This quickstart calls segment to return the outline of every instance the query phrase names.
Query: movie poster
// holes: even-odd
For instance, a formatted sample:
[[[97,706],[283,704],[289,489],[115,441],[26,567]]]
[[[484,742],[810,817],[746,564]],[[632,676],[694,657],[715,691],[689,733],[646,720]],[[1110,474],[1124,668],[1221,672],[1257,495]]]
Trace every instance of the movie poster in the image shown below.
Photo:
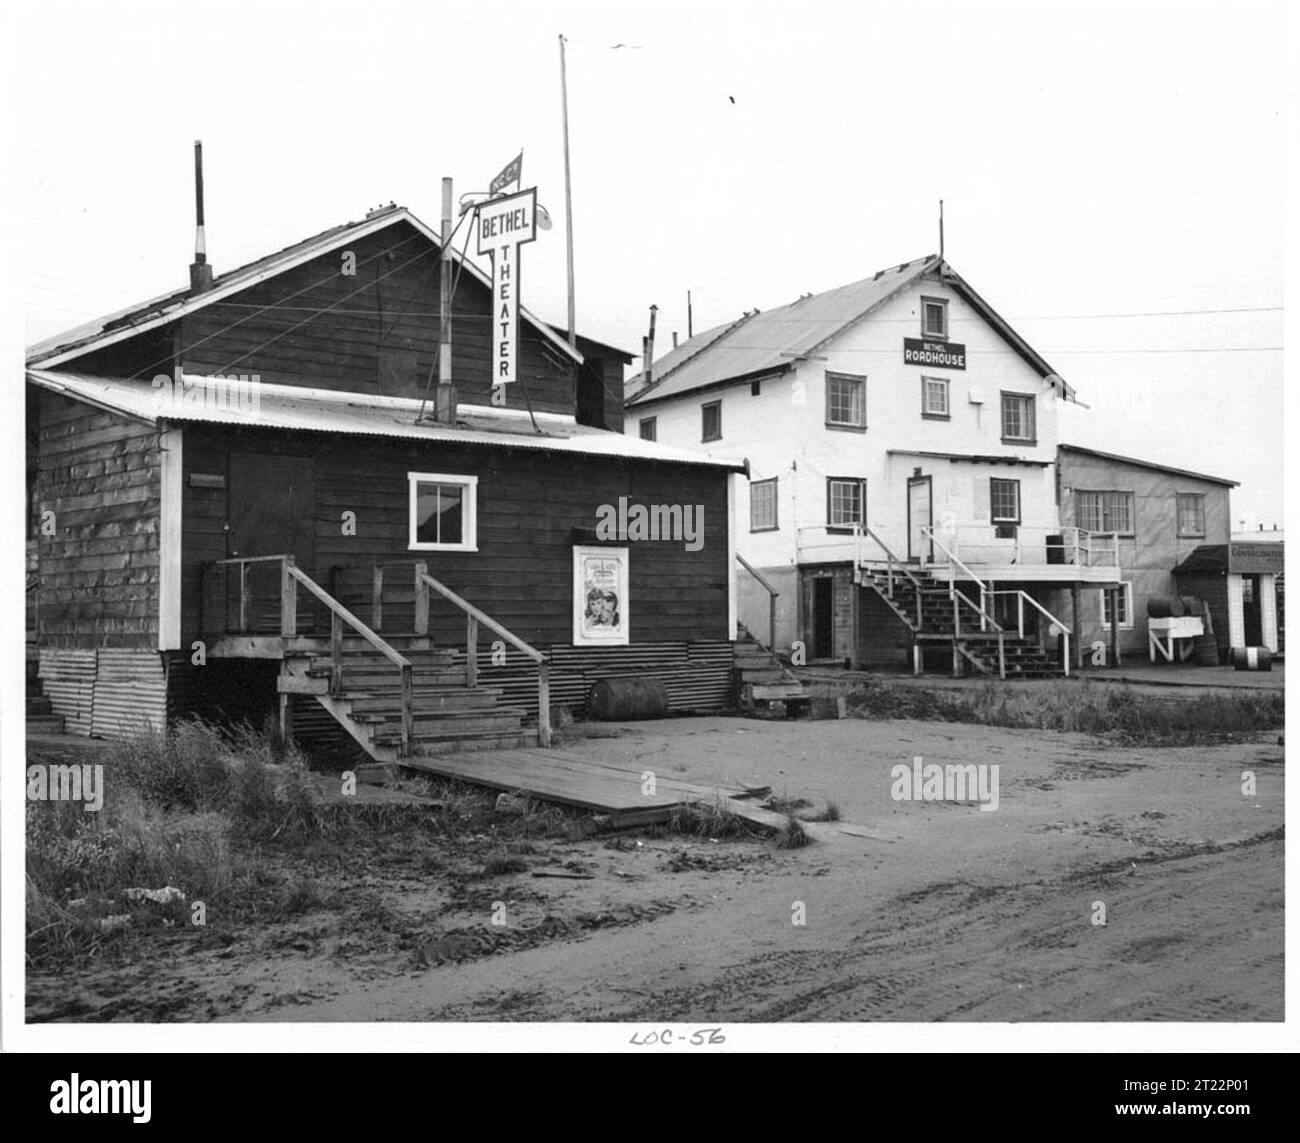
[[[608,547],[575,547],[574,555],[574,646],[628,645],[628,549]]]

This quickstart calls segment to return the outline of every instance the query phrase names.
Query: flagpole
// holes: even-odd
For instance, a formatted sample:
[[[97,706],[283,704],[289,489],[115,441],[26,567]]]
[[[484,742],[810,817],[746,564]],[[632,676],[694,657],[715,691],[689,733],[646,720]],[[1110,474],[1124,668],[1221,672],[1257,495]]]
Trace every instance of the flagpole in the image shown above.
[[[565,59],[565,36],[560,34],[559,39],[561,75],[563,135],[565,186],[565,194],[568,303],[567,307],[568,329],[568,340],[571,346],[576,346],[574,269],[569,137],[567,102],[567,85]]]

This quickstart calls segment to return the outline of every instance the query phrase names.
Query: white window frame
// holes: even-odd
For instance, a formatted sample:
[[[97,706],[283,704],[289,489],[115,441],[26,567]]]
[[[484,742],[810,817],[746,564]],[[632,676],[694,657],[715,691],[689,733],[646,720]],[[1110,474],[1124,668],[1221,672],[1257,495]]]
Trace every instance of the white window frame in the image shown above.
[[[825,423],[828,427],[843,429],[865,429],[867,425],[866,401],[867,397],[867,377],[863,375],[849,374],[827,370],[824,376],[825,390]],[[859,416],[857,420],[832,420],[833,405],[832,395],[833,383],[846,382],[856,387]],[[850,409],[854,402],[850,399]]]
[[[779,487],[778,478],[768,478],[762,480],[750,481],[750,532],[756,532],[779,531]],[[772,485],[771,516],[771,523],[756,525],[754,514],[755,502],[753,492],[755,488],[767,485]]]
[[[1126,620],[1119,623],[1119,630],[1131,630],[1134,625],[1132,583],[1127,581],[1122,583],[1124,599],[1123,606]],[[1102,630],[1109,631],[1111,627],[1111,623],[1107,615],[1107,601],[1108,589],[1102,588],[1099,592],[1100,598],[1099,611]]]
[[[949,318],[948,299],[922,296],[921,300],[921,340],[944,341],[948,340],[949,334]],[[938,306],[942,315],[942,333],[934,333],[928,329],[927,314],[929,306]]]
[[[1020,525],[1022,517],[1021,490],[1021,481],[1014,478],[990,477],[990,521],[996,525]],[[998,516],[995,510],[996,499],[993,494],[993,487],[995,483],[1013,485],[1015,492],[1015,516]]]
[[[419,472],[408,472],[408,551],[456,551],[477,552],[477,487],[479,478],[475,475]],[[417,516],[418,486],[423,483],[458,485],[463,489],[462,512],[462,541],[455,544],[423,542],[417,541],[418,527]]]
[[[850,532],[856,526],[865,525],[866,515],[866,482],[865,478],[845,477],[827,477],[827,527],[833,529],[843,529]],[[859,519],[847,522],[834,522],[835,486],[838,485],[855,485],[858,489]]]
[[[923,417],[935,419],[950,419],[950,379],[941,377],[921,376],[922,392],[922,413]],[[943,406],[941,410],[930,407],[929,397],[931,385],[939,386],[943,396]]]

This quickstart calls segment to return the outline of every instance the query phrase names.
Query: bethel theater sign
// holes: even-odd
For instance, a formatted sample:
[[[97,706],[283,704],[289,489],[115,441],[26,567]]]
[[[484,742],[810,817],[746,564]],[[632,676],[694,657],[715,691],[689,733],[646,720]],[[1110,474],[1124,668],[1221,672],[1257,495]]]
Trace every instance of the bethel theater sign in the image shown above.
[[[519,294],[520,288],[519,255],[521,246],[535,240],[537,227],[536,188],[484,202],[479,208],[478,254],[490,256],[492,264],[493,339],[491,377],[493,386],[517,381]]]

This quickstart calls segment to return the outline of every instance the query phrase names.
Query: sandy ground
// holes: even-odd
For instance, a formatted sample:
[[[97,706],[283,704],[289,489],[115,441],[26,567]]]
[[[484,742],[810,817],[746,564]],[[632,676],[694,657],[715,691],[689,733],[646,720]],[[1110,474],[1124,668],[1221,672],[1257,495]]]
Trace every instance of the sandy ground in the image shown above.
[[[880,838],[849,837],[820,826],[816,845],[783,851],[764,839],[717,840],[640,832],[549,843],[530,859],[530,870],[481,882],[441,878],[414,852],[406,863],[343,862],[331,885],[382,902],[370,934],[325,909],[286,921],[159,947],[156,957],[61,976],[29,975],[29,1020],[404,1021],[531,1020],[564,1021],[1101,1021],[1106,1020],[1271,1021],[1283,1018],[1283,750],[1274,741],[1188,749],[1108,747],[1084,736],[912,721],[763,722],[729,718],[694,718],[627,726],[622,737],[566,743],[566,750],[700,783],[760,782],[791,798],[836,802],[843,820],[874,827]],[[892,800],[890,769],[919,755],[927,762],[999,765],[1000,807]],[[589,872],[591,880],[533,879],[536,869]],[[1257,796],[1242,796],[1244,770],[1257,774]],[[506,925],[491,925],[497,905],[504,905]],[[1098,901],[1105,904],[1106,924],[1093,924]]]

